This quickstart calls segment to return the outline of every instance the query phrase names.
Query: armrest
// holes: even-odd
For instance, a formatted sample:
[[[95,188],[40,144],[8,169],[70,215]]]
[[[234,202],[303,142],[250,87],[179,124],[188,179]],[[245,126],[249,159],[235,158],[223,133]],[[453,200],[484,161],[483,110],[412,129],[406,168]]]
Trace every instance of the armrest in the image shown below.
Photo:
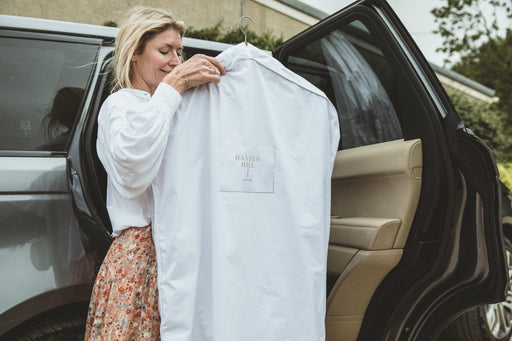
[[[377,250],[392,249],[401,223],[401,219],[379,218],[355,217],[349,218],[331,218],[330,244],[366,250]]]

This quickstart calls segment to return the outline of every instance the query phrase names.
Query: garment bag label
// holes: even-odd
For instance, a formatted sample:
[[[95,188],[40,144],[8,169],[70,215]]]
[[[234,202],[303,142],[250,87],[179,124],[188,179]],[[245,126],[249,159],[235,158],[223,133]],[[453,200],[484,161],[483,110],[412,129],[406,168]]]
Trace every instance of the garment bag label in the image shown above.
[[[221,174],[220,191],[227,192],[274,193],[274,176],[275,170],[274,166],[275,158],[275,152],[273,147],[265,146],[241,145],[221,146],[222,153],[221,160]]]

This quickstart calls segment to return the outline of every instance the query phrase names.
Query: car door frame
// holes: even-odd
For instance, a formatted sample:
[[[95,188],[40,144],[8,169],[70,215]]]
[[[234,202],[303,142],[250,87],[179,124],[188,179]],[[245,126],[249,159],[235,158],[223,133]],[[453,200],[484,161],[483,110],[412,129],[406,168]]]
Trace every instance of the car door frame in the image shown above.
[[[430,113],[431,137],[426,137],[424,154],[425,164],[421,197],[410,234],[401,261],[384,280],[375,293],[366,311],[358,340],[431,340],[433,335],[438,335],[446,325],[462,311],[478,304],[494,302],[504,299],[508,278],[500,219],[500,203],[498,174],[491,150],[463,124],[434,72],[390,6],[383,0],[361,0],[350,5],[287,41],[272,53],[286,66],[286,58],[293,51],[355,18],[363,19],[380,30],[385,43],[392,47],[392,53],[413,85],[418,96]],[[466,205],[463,213],[458,211],[458,205]],[[404,139],[416,137],[408,135],[406,128],[404,132]],[[405,125],[414,126],[413,122],[401,122]]]
[[[91,149],[91,145],[86,137],[90,134],[91,116],[95,121],[96,117],[94,112],[98,110],[97,103],[97,98],[103,90],[106,80],[104,65],[112,53],[113,38],[103,37],[103,42],[99,50],[94,71],[91,78],[81,116],[76,125],[76,129],[69,146],[68,153],[68,180],[70,191],[72,195],[75,214],[81,233],[82,239],[87,250],[91,253],[95,267],[95,271],[98,271],[112,241],[110,222],[107,215],[105,202],[101,195],[101,191],[95,171],[92,166],[93,155]]]

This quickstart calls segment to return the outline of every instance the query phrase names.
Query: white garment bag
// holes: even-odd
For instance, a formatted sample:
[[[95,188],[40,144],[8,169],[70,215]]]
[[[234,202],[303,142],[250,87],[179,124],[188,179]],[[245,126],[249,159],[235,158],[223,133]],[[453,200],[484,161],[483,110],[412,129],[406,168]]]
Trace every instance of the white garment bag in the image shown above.
[[[315,341],[325,339],[326,264],[330,222],[330,181],[339,139],[338,117],[335,108],[323,93],[305,80],[287,69],[267,53],[242,43],[223,52],[217,57],[228,70],[219,84],[208,84],[186,92],[182,103],[172,121],[169,139],[160,170],[154,181],[155,211],[153,231],[158,263],[159,306],[162,319],[161,335],[163,341]]]

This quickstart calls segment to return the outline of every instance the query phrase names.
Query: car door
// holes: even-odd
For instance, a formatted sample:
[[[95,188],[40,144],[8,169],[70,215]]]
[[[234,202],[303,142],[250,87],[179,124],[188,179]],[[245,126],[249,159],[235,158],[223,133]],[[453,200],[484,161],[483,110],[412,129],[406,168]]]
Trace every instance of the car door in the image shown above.
[[[332,178],[331,232],[328,259],[328,292],[326,322],[327,340],[433,340],[456,315],[472,306],[504,299],[507,275],[500,221],[500,192],[497,171],[492,153],[486,145],[464,126],[431,68],[386,1],[376,0],[356,2],[291,39],[274,51],[274,56],[290,69],[308,80],[325,92],[338,110],[341,138]]]
[[[0,287],[0,336],[12,327],[36,315],[45,313],[79,301],[87,301],[90,290],[89,284],[94,277],[94,272],[88,257],[88,253],[81,241],[81,235],[73,212],[73,201],[68,184],[69,159],[68,148],[85,99],[99,45],[98,39],[59,35],[31,28],[29,19],[2,17],[0,32],[0,43],[2,47],[0,70],[0,180],[0,252],[2,279]]]

